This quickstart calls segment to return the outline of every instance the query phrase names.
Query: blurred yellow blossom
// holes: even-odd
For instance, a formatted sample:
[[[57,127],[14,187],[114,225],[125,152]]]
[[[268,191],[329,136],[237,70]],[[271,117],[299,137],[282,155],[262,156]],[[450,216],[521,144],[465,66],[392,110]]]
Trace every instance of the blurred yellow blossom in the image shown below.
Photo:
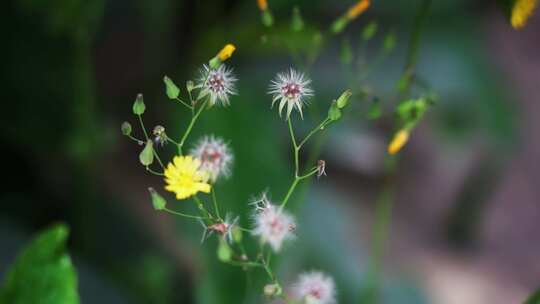
[[[261,11],[265,11],[268,7],[267,1],[265,0],[257,0],[257,4],[259,8]]]
[[[409,131],[405,129],[400,129],[394,136],[392,140],[388,146],[388,153],[393,155],[400,151],[402,148],[407,142],[409,138]]]
[[[347,15],[346,13],[348,19],[353,19],[355,18],[362,13],[369,7],[370,3],[370,1],[368,0],[361,0],[359,1],[347,11]]]
[[[221,61],[225,61],[227,59],[231,57],[236,48],[233,44],[227,44],[221,49],[217,56]]]
[[[537,4],[537,0],[516,0],[512,6],[511,19],[511,24],[515,29],[519,29],[524,27],[528,19],[534,11]]]

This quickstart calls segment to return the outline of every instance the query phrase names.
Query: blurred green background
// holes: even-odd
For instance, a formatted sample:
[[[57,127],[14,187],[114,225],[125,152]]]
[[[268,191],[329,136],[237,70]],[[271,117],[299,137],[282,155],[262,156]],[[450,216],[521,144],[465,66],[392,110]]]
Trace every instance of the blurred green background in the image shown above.
[[[200,245],[201,225],[153,211],[146,187],[162,188],[162,180],[148,175],[138,161],[139,147],[121,135],[119,126],[125,119],[136,125],[130,106],[138,93],[144,93],[146,105],[145,121],[148,126],[165,125],[169,136],[178,137],[188,121],[190,114],[166,98],[161,78],[167,74],[179,84],[198,76],[198,69],[226,43],[233,42],[238,48],[229,62],[238,78],[239,95],[232,98],[232,106],[205,112],[188,145],[204,134],[218,135],[229,141],[236,157],[232,177],[215,188],[225,209],[235,214],[248,215],[250,197],[268,189],[274,198],[282,197],[290,182],[292,162],[286,125],[271,108],[266,86],[276,73],[296,64],[293,51],[308,49],[317,30],[324,30],[355,1],[268,1],[276,21],[271,31],[262,25],[255,1],[101,0],[8,0],[1,11],[2,67],[0,74],[2,106],[0,140],[5,177],[0,195],[0,278],[4,275],[17,254],[37,231],[61,220],[72,229],[67,246],[78,272],[81,303],[262,303],[263,274],[255,271],[248,274],[217,261],[215,239]],[[523,31],[510,28],[506,12],[493,1],[446,1],[434,1],[422,30],[416,74],[438,97],[438,103],[414,131],[398,165],[391,237],[386,250],[381,303],[520,303],[540,282],[540,242],[537,236],[540,226],[540,164],[539,86],[540,80],[540,18],[534,16]],[[361,93],[341,123],[329,129],[322,150],[329,175],[297,194],[299,228],[297,241],[286,248],[279,261],[278,275],[289,283],[301,271],[319,268],[336,278],[339,303],[355,303],[365,282],[375,199],[383,183],[385,146],[392,133],[391,112],[396,103],[396,85],[402,72],[415,16],[421,1],[382,1],[377,1],[339,36],[330,36],[309,72],[316,94],[309,106],[322,112],[346,88]],[[293,6],[299,7],[307,27],[297,34],[289,31]],[[379,120],[368,120],[367,110],[372,97],[380,98],[385,115]],[[378,62],[383,40],[388,33],[396,34],[396,48]],[[367,43],[362,43],[362,30],[372,20],[378,23],[377,35]],[[307,131],[316,121],[313,116],[296,125]],[[368,69],[372,72],[360,83],[351,80]],[[350,44],[354,52],[351,60],[344,48]],[[287,43],[272,43],[275,36],[284,38]],[[191,208],[188,202],[178,202],[178,208]],[[249,216],[242,216],[242,225],[249,226]],[[165,147],[169,159],[175,148]]]

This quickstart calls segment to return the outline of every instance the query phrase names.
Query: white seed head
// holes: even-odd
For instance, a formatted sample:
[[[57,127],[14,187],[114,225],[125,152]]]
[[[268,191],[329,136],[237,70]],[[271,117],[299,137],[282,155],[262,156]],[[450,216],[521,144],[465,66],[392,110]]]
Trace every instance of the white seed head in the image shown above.
[[[237,80],[234,76],[232,70],[223,64],[216,69],[212,69],[205,65],[201,71],[201,75],[198,84],[201,88],[201,95],[209,95],[209,105],[212,106],[218,103],[224,106],[230,105],[229,95],[236,95],[235,83]]]
[[[218,137],[211,136],[204,136],[189,153],[201,161],[201,169],[208,172],[210,181],[213,183],[220,177],[230,177],[231,168],[233,161],[233,156],[230,149],[223,139]]]
[[[334,280],[331,277],[324,274],[322,272],[312,271],[300,275],[292,288],[292,297],[301,304],[331,304],[336,303],[335,296],[336,293]]]
[[[269,201],[264,193],[261,198],[251,203],[255,206],[254,218],[255,226],[252,232],[254,235],[259,236],[263,243],[268,243],[275,252],[277,252],[281,249],[283,242],[294,238],[294,231],[296,228],[294,217]]]
[[[278,73],[275,79],[271,83],[269,90],[269,94],[272,94],[272,106],[279,100],[279,110],[280,116],[285,105],[287,105],[287,113],[286,118],[289,119],[293,108],[296,108],[303,119],[302,108],[306,102],[306,98],[313,95],[313,91],[310,87],[311,80],[305,77],[304,74],[298,72],[291,68],[288,72]]]

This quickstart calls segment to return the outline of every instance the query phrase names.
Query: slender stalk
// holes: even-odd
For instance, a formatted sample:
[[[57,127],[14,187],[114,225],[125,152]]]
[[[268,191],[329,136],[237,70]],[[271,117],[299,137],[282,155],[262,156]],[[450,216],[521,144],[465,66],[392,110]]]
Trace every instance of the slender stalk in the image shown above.
[[[178,148],[179,154],[182,154],[182,149],[185,142],[187,138],[191,132],[195,123],[202,112],[206,107],[208,100],[207,100],[203,102],[203,103],[194,115],[193,115],[191,120],[186,131],[180,141],[178,145]]]
[[[160,172],[155,171],[149,167],[147,165],[146,170],[149,172],[154,175],[160,176],[164,176],[164,174]]]
[[[293,146],[294,159],[295,173],[295,178],[298,177],[299,169],[299,151],[300,149],[296,142],[296,138],[295,137],[292,125],[291,119],[289,116],[288,120],[289,134],[290,132],[291,139]]]
[[[221,218],[217,202],[215,191],[214,187],[212,187],[211,191],[212,197],[214,208],[215,213],[218,219],[222,220],[222,218]]]
[[[176,96],[176,100],[183,104],[185,106],[192,110],[193,108],[193,106],[189,105],[185,102],[179,98],[177,97]]]
[[[192,219],[196,219],[201,220],[209,219],[210,218],[198,216],[186,214],[179,212],[166,208],[165,208],[162,210],[171,214],[175,215]]]
[[[321,122],[317,127],[310,131],[306,137],[302,140],[298,146],[300,148],[309,140],[311,136],[324,129],[324,127],[328,124],[330,120],[327,118]]]

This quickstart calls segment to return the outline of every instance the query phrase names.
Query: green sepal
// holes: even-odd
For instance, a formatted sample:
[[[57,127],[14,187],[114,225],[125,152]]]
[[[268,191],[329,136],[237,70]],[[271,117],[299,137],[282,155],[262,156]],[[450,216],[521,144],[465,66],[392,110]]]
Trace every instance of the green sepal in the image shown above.
[[[126,121],[124,122],[123,122],[121,126],[121,130],[122,134],[128,136],[130,135],[132,131],[132,127],[130,123]]]
[[[167,203],[165,199],[158,193],[154,190],[156,189],[150,187],[149,189],[148,187],[149,192],[150,192],[152,204],[154,209],[157,210],[161,210],[165,209]]]
[[[165,76],[164,76],[163,80],[165,84],[166,88],[166,93],[169,99],[174,99],[178,98],[180,91],[180,90],[176,85],[169,77]]]
[[[139,155],[139,159],[142,165],[147,166],[151,165],[152,164],[154,159],[153,142],[150,140],[148,140],[145,146]]]
[[[328,111],[328,119],[330,119],[332,121],[336,121],[340,119],[342,115],[341,111],[338,107],[336,102],[334,101]]]
[[[143,96],[142,94],[138,94],[135,101],[133,105],[133,113],[136,115],[142,115],[145,111],[146,108],[144,103]]]

